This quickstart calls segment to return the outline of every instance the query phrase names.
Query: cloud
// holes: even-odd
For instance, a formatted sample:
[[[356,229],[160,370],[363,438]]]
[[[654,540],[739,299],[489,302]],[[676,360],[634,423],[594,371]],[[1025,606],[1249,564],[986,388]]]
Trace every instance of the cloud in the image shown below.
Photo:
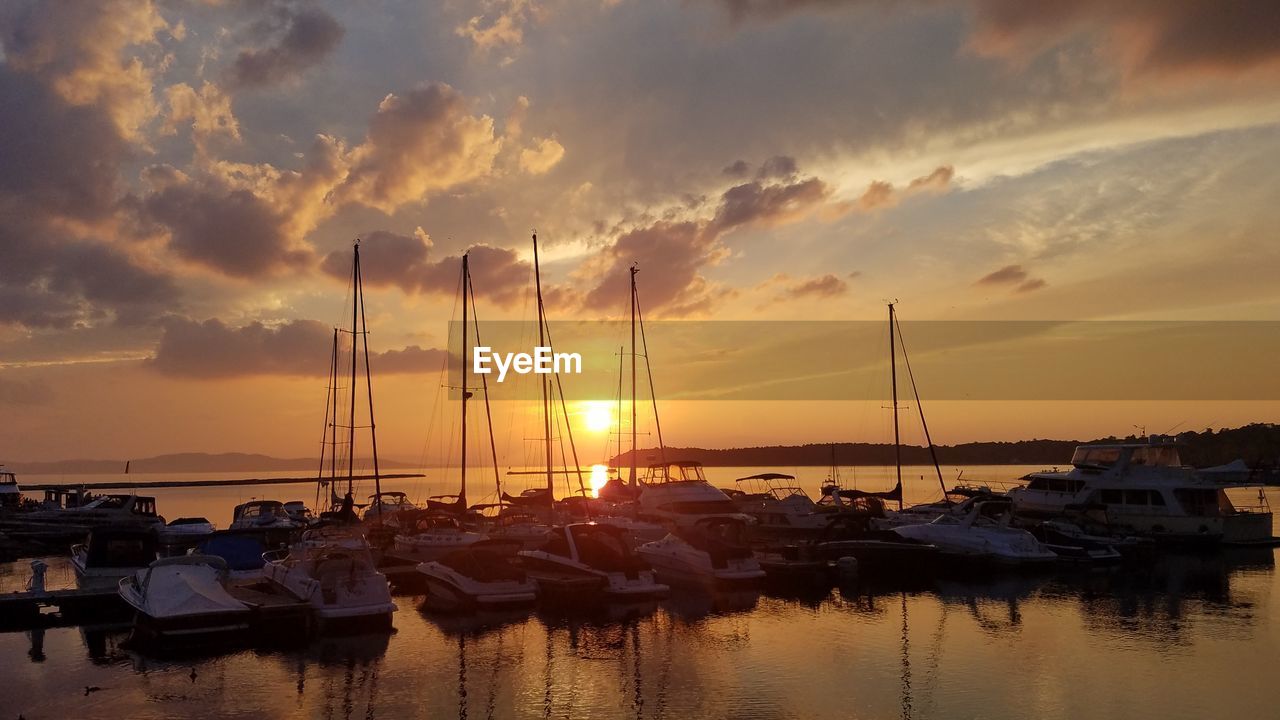
[[[272,44],[262,48],[241,50],[229,71],[229,82],[236,87],[260,87],[272,85],[298,77],[306,70],[322,61],[338,46],[344,35],[344,29],[332,15],[320,8],[281,5],[276,11],[277,36]]]
[[[256,322],[234,329],[216,318],[200,322],[188,319],[173,318],[164,322],[164,332],[148,365],[155,370],[168,376],[205,379],[220,379],[251,376],[327,376],[330,370],[333,329],[318,321],[299,319],[272,326]],[[370,367],[374,373],[418,373],[440,370],[445,350],[425,349],[415,345],[401,349],[370,353]]]
[[[146,197],[143,203],[146,216],[167,228],[169,236],[168,247],[184,259],[200,264],[232,277],[253,278],[270,276],[287,270],[305,267],[312,259],[311,249],[290,236],[286,228],[286,210],[275,208],[257,194],[247,189],[227,187],[213,180],[195,181],[184,179],[168,185]]]
[[[731,187],[722,194],[721,202],[710,228],[711,232],[718,234],[740,226],[755,224],[772,225],[793,221],[819,206],[832,195],[830,187],[820,179],[813,177],[788,183],[766,184],[756,181]]]
[[[1022,0],[967,0],[973,18],[968,47],[978,53],[1024,63],[1082,37],[1096,41],[1129,75],[1144,76],[1208,72],[1230,74],[1280,64],[1280,34],[1273,31],[1280,23],[1280,6],[1271,0],[1241,0],[1225,8],[1214,3],[1191,0],[1130,0],[1121,3],[1108,0],[1077,0],[1073,2],[1026,2]],[[717,0],[736,23],[752,18],[770,20],[799,11],[862,7],[892,8],[895,4],[885,0]],[[930,0],[915,0],[915,5],[928,8],[944,5]]]
[[[949,164],[938,167],[926,175],[912,179],[903,190],[898,190],[889,181],[873,180],[857,201],[858,207],[864,211],[893,207],[909,196],[925,192],[945,192],[949,187],[955,171]]]
[[[535,0],[484,0],[482,13],[469,18],[465,23],[455,28],[455,33],[459,36],[469,39],[478,52],[487,53],[495,50],[516,47],[522,44],[526,27],[542,18],[544,13]]]
[[[1015,292],[1021,293],[1032,292],[1046,286],[1047,282],[1041,278],[1033,278],[1028,271],[1018,264],[1005,266],[984,276],[977,281],[975,285],[1013,285]]]
[[[369,232],[361,237],[361,260],[362,278],[366,285],[374,287],[394,286],[409,294],[430,294],[449,297],[457,292],[460,280],[461,255],[448,255],[435,262],[428,257],[432,242],[420,227],[413,237],[382,231]],[[507,306],[527,293],[532,267],[513,250],[477,244],[468,250],[470,271],[476,296]],[[330,276],[340,279],[349,278],[351,271],[351,252],[345,249],[329,253],[321,263],[321,269]]]
[[[832,274],[827,274],[812,278],[795,283],[786,289],[785,295],[792,299],[811,297],[820,298],[828,298],[841,296],[848,292],[848,285],[846,281]]]
[[[390,213],[403,204],[420,200],[430,194],[488,176],[503,142],[494,134],[494,123],[490,117],[469,115],[465,98],[446,83],[432,83],[401,95],[389,94],[383,100],[370,124],[367,140],[351,152],[352,167],[346,181],[334,191],[339,200],[361,203]]]
[[[798,172],[798,167],[797,162],[794,157],[779,155],[770,158],[762,164],[757,174],[757,178],[785,178],[793,176]]]
[[[139,52],[125,58],[125,50],[154,45],[160,32],[170,29],[153,1],[105,0],[98,2],[38,2],[18,0],[0,5],[0,44],[3,48],[3,66],[37,79],[72,107],[96,106],[112,123],[122,138],[138,142],[142,128],[159,111],[152,95],[153,80],[159,62],[146,62]]]
[[[519,156],[519,166],[523,171],[533,175],[539,175],[544,174],[558,164],[564,154],[564,147],[554,138],[546,138],[535,141],[533,147],[522,149]]]
[[[198,148],[203,148],[209,139],[221,135],[233,140],[240,140],[240,127],[231,107],[231,97],[216,84],[204,82],[199,92],[184,82],[168,87],[165,94],[170,109],[160,132],[167,134],[176,133],[180,124],[190,122],[193,138]]]
[[[744,160],[740,159],[723,168],[722,174],[734,178],[742,178],[747,176],[750,172],[751,166]]]

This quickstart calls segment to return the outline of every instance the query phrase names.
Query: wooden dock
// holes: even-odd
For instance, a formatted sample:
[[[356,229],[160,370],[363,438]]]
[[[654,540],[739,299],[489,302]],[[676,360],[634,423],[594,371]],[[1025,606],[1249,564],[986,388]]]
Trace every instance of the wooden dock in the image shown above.
[[[17,592],[0,594],[0,631],[83,624],[130,618],[131,608],[122,600],[115,587],[105,588],[68,589],[39,592]]]

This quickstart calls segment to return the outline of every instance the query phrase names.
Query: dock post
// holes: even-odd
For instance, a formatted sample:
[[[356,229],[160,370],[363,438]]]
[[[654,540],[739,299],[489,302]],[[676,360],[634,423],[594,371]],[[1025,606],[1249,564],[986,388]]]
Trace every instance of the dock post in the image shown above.
[[[45,585],[45,578],[48,567],[46,563],[38,559],[30,562],[32,573],[27,585],[27,590],[33,593],[37,593],[42,594],[46,592]]]

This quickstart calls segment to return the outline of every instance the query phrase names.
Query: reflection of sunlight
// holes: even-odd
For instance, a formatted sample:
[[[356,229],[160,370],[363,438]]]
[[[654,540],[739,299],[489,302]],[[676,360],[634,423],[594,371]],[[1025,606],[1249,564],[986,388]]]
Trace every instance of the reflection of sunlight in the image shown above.
[[[606,465],[600,464],[596,464],[591,466],[590,484],[593,496],[598,497],[599,490],[608,482],[608,469]]]
[[[611,403],[600,401],[587,401],[583,403],[584,409],[582,414],[584,427],[590,432],[604,432],[609,429],[613,421],[611,409]]]

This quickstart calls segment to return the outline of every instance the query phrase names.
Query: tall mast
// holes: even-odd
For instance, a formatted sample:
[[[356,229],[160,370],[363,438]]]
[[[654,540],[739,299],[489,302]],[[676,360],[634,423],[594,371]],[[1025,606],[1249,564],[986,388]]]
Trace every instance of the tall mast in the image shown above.
[[[354,462],[355,452],[355,400],[357,368],[357,343],[358,339],[357,330],[359,303],[359,240],[354,244],[354,254],[352,284],[353,300],[351,329],[352,345],[351,372],[349,389],[350,397],[348,459],[348,494],[353,493]]]
[[[464,253],[462,257],[462,335],[461,432],[461,471],[460,490],[458,496],[458,507],[466,508],[467,437],[467,403],[470,393],[468,387],[468,291],[470,282],[468,253]]]
[[[635,277],[639,268],[634,264],[630,267],[630,296],[631,346],[631,442],[629,483],[634,488],[637,483],[637,445],[636,368],[636,284]]]
[[[891,368],[891,397],[893,417],[895,460],[897,483],[897,488],[899,492],[898,505],[900,511],[903,507],[902,492],[902,471],[900,437],[898,411],[898,398],[896,378],[896,345],[894,332],[895,320],[895,311],[893,303],[888,303],[889,321],[889,337]]]
[[[340,333],[339,329],[335,326],[333,337],[329,393],[330,397],[331,412],[326,414],[326,423],[330,424],[332,428],[329,435],[330,445],[330,484],[337,478],[337,466],[336,451],[338,442],[336,438],[338,405],[338,386],[337,386],[339,370],[338,364]]]
[[[544,374],[541,379],[541,387],[544,425],[546,468],[546,484],[549,504],[554,504],[553,457],[553,447],[551,417],[550,394],[548,378]],[[540,281],[540,270],[536,230],[532,234],[534,262],[539,347],[545,347],[545,316]]]
[[[362,279],[359,268],[359,242],[357,241],[355,251],[355,267],[357,294],[359,301],[363,343],[370,435],[371,433],[371,448],[375,486],[375,494],[380,519],[382,513],[379,464],[376,440],[376,424],[375,420],[371,376],[369,357],[367,320],[365,314]],[[354,404],[354,386],[353,388],[353,406]]]

